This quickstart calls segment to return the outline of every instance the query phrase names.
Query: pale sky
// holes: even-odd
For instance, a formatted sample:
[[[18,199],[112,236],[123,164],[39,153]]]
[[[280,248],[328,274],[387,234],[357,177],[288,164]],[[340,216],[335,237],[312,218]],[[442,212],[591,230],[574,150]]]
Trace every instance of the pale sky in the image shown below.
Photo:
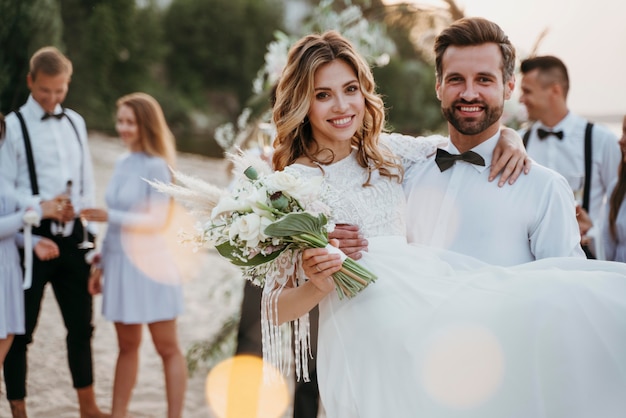
[[[516,47],[519,57],[524,57],[529,53],[541,32],[545,29],[549,30],[539,47],[538,54],[543,55],[547,54],[554,55],[562,59],[568,68],[570,79],[570,92],[568,98],[568,104],[571,110],[591,117],[611,114],[626,115],[626,2],[619,0],[527,0],[520,1],[500,0],[457,0],[457,4],[465,10],[466,16],[481,16],[493,21],[502,27]],[[427,0],[416,3],[442,4],[436,0]],[[387,2],[399,2],[391,0]]]

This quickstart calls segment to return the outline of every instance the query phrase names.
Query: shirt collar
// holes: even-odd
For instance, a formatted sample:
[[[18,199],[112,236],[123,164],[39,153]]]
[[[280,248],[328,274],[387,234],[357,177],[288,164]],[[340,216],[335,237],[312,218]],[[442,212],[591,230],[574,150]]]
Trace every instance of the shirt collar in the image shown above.
[[[552,131],[560,131],[567,132],[568,128],[573,124],[574,117],[571,111],[568,111],[565,117],[554,126],[552,127],[548,127],[539,121],[536,128],[541,128],[545,130]]]
[[[492,155],[500,136],[501,130],[498,130],[496,134],[493,136],[474,147],[471,150],[479,154],[485,161],[485,166],[480,166],[472,164],[470,165],[478,171],[481,172],[490,167],[492,162]],[[452,153],[460,153],[458,149],[454,145],[450,140],[448,146],[448,151]]]
[[[30,94],[26,102],[25,106],[31,113],[32,116],[38,120],[40,120],[42,116],[46,114],[46,112],[40,104],[33,98],[32,94]],[[60,104],[57,104],[53,112],[55,114],[61,113],[64,110]]]

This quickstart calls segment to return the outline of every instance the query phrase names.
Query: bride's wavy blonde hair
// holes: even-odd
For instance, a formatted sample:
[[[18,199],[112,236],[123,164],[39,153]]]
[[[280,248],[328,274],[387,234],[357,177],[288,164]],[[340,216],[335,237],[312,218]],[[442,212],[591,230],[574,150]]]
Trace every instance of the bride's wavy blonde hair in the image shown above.
[[[351,141],[352,145],[357,151],[357,162],[369,171],[365,185],[369,184],[372,172],[378,170],[381,175],[401,181],[403,174],[402,166],[391,152],[379,147],[379,137],[385,125],[385,112],[383,100],[375,91],[376,87],[370,67],[348,40],[335,31],[328,31],[321,34],[314,34],[303,37],[289,51],[287,62],[275,91],[275,102],[273,106],[273,119],[277,132],[274,142],[273,165],[276,170],[281,170],[303,156],[321,164],[329,164],[332,160],[318,160],[321,151],[313,138],[310,124],[307,117],[314,95],[314,76],[319,68],[335,60],[342,60],[352,68],[356,75],[365,103],[365,114],[362,127],[357,130]]]

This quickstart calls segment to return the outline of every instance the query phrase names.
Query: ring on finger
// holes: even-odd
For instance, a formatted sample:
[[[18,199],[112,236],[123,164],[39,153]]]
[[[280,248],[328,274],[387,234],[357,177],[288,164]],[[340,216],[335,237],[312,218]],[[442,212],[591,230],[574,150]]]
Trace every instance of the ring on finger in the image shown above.
[[[60,212],[62,211],[63,207],[61,204],[58,204],[57,207],[57,211]]]
[[[319,266],[320,265],[316,265],[316,267],[317,271],[321,273],[322,271]]]

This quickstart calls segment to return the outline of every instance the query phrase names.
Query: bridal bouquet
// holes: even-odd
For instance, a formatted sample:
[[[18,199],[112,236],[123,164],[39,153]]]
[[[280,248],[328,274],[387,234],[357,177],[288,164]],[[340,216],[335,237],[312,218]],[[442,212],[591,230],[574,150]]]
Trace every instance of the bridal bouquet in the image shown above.
[[[276,171],[262,175],[251,165],[246,169],[230,195],[222,197],[212,211],[211,218],[203,227],[205,241],[212,243],[220,254],[242,270],[246,278],[260,284],[271,269],[280,268],[276,259],[287,250],[296,250],[308,248],[324,248],[342,254],[343,265],[341,270],[333,275],[339,298],[354,296],[376,278],[373,274],[329,244],[328,239],[328,232],[334,226],[328,222],[329,209],[320,199],[323,186],[322,176],[304,180],[291,171]]]

